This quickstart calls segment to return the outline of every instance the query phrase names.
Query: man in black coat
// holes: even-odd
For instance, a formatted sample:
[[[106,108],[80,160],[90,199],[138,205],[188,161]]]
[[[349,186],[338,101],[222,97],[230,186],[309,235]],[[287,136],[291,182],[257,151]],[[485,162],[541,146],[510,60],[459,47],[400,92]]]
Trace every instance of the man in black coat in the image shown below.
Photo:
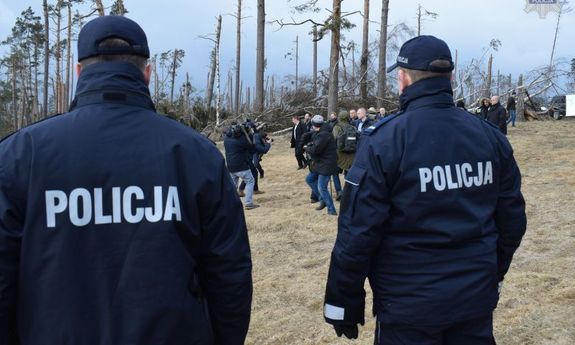
[[[372,125],[372,120],[368,118],[366,109],[365,108],[361,108],[357,110],[357,115],[358,121],[357,119],[356,126],[357,128],[360,133],[364,130],[368,128]]]
[[[302,123],[297,115],[292,116],[292,121],[294,125],[292,129],[291,143],[290,147],[294,149],[296,158],[298,165],[298,170],[304,169],[307,165],[307,161],[304,156],[304,153],[299,144],[302,139],[303,135],[306,131],[305,125]]]
[[[493,96],[491,99],[491,106],[490,106],[486,116],[486,120],[492,123],[498,127],[503,134],[507,135],[507,112],[504,107],[500,103],[500,96]]]
[[[328,189],[328,185],[332,176],[338,172],[337,159],[337,149],[335,140],[331,132],[331,127],[329,123],[324,123],[322,115],[315,115],[312,119],[312,129],[315,133],[311,142],[305,147],[307,152],[310,154],[313,162],[313,173],[317,173],[317,193],[321,199],[321,203],[317,210],[327,207],[329,215],[337,215],[331,194]],[[313,185],[313,179],[306,180],[314,192],[316,191]]]

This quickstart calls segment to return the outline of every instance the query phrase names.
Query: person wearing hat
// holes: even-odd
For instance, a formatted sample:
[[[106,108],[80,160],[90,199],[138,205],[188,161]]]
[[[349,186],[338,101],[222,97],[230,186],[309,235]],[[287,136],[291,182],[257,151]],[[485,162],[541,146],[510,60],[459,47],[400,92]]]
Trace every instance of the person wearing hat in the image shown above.
[[[397,61],[388,71],[398,68],[398,84],[400,95],[400,112],[383,119],[364,131],[354,162],[347,175],[341,203],[337,237],[332,253],[325,296],[324,319],[333,326],[337,335],[358,338],[358,324],[364,324],[365,295],[364,284],[367,277],[373,292],[373,311],[377,319],[374,344],[378,345],[445,344],[494,345],[492,315],[498,301],[501,286],[526,229],[525,203],[520,189],[521,177],[510,143],[497,128],[454,105],[451,83],[453,63],[450,51],[445,42],[433,36],[420,36],[406,42],[401,48]]]
[[[316,210],[321,210],[327,207],[329,215],[338,215],[331,195],[328,188],[328,185],[333,175],[338,174],[336,144],[331,132],[332,128],[329,123],[325,123],[322,115],[315,115],[311,121],[314,134],[310,142],[303,148],[310,154],[312,162],[310,168],[312,169],[306,180],[314,195],[319,196],[320,203]]]
[[[79,79],[75,98],[68,113],[49,118],[19,131],[0,142],[0,344],[56,345],[67,344],[206,344],[240,345],[244,343],[249,324],[252,294],[251,259],[243,209],[220,152],[211,142],[190,128],[156,113],[148,88],[151,69],[148,64],[149,50],[146,35],[137,23],[122,16],[103,16],[88,22],[81,30],[78,40]]]

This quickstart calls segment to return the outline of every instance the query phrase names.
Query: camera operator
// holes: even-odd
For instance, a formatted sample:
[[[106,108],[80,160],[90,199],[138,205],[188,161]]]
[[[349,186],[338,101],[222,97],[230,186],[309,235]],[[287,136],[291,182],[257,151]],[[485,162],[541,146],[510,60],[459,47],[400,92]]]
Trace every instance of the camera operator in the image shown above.
[[[273,138],[270,138],[266,132],[262,130],[263,126],[257,128],[253,135],[254,141],[255,146],[256,144],[256,151],[253,155],[253,163],[256,169],[259,174],[259,178],[264,178],[265,172],[261,164],[262,159],[265,154],[270,150],[273,142]]]
[[[253,203],[253,197],[255,181],[254,177],[250,168],[251,159],[250,158],[255,150],[255,146],[248,136],[244,126],[234,122],[224,137],[224,146],[227,166],[236,187],[240,178],[245,185],[245,195],[240,195],[245,197],[245,210],[251,210],[260,206]]]
[[[315,132],[309,131],[310,132],[305,132],[302,136],[301,140],[298,141],[296,149],[304,153],[305,158],[308,163],[307,165],[309,172],[306,178],[306,183],[309,185],[308,179],[314,178],[313,177],[314,170],[313,169],[314,165],[310,155],[305,149],[308,144],[312,142]],[[314,189],[313,187],[310,195],[310,199],[311,205],[320,201],[319,194],[315,193]]]
[[[254,194],[264,194],[264,192],[259,190],[258,181],[258,170],[254,161],[254,156],[267,153],[271,147],[271,143],[263,143],[260,139],[256,139],[255,135],[257,134],[259,138],[259,134],[255,124],[249,119],[242,124],[242,129],[244,134],[253,145],[253,149],[248,156],[248,160],[249,168],[253,176],[254,180]],[[242,182],[239,187],[239,195],[242,196],[245,194],[244,191],[246,187],[246,183]]]

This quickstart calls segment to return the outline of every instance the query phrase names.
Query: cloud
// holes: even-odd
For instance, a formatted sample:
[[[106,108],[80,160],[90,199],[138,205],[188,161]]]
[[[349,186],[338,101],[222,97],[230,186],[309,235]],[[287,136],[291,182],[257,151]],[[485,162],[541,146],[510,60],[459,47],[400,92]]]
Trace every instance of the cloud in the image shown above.
[[[1,31],[4,31],[11,28],[15,22],[16,16],[12,10],[6,5],[4,1],[0,0],[0,25]]]

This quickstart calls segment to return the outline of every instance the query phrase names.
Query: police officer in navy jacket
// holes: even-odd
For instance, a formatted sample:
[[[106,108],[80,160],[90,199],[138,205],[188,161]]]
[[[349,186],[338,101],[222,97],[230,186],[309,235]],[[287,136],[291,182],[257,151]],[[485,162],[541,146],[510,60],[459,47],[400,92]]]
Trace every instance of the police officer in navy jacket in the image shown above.
[[[250,251],[242,206],[228,173],[222,155],[214,145],[191,129],[156,113],[147,86],[150,80],[149,51],[145,34],[135,22],[121,16],[106,16],[95,19],[84,26],[78,39],[79,77],[76,96],[69,113],[53,117],[17,132],[0,143],[0,345],[14,345],[195,344],[243,345],[249,324],[252,288]]]
[[[525,204],[520,190],[521,178],[510,144],[497,128],[454,106],[451,87],[452,57],[446,42],[431,36],[421,36],[404,43],[393,69],[399,66],[400,112],[381,120],[365,131],[353,165],[347,175],[341,205],[337,239],[332,253],[325,298],[324,315],[327,322],[333,325],[337,334],[352,338],[358,337],[357,324],[364,324],[364,281],[368,277],[374,296],[373,312],[378,317],[375,344],[457,344],[474,345],[493,344],[492,313],[498,302],[499,289],[526,228]]]

